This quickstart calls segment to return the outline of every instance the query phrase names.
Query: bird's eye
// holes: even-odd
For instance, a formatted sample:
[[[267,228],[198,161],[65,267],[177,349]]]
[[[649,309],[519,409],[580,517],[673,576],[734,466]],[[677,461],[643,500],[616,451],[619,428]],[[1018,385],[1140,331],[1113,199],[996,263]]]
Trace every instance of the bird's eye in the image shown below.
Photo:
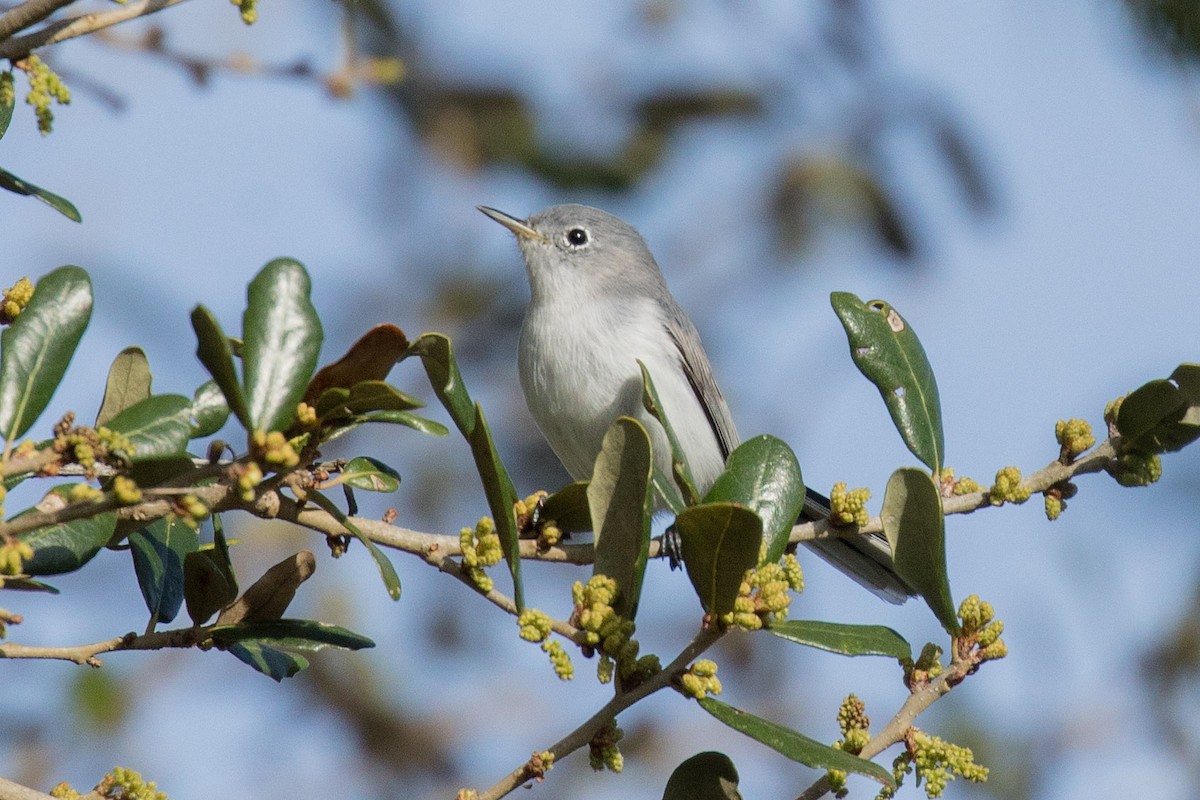
[[[581,247],[585,245],[589,242],[589,234],[585,229],[576,227],[567,231],[566,236],[567,243],[572,247]]]

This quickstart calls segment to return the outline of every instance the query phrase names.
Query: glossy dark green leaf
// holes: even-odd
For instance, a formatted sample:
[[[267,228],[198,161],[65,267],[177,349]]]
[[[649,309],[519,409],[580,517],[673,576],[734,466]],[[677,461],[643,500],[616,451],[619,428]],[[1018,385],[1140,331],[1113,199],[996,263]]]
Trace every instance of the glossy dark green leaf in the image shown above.
[[[410,428],[419,432],[437,436],[444,436],[449,433],[448,429],[440,423],[405,411],[376,411],[361,415],[357,415],[341,421],[322,434],[322,441],[330,441],[364,424],[371,423],[397,424]]]
[[[96,426],[104,426],[120,412],[151,396],[152,377],[148,361],[141,347],[131,346],[121,351],[110,366],[102,403],[95,422]]]
[[[31,578],[21,577],[6,576],[4,582],[3,586],[0,586],[0,590],[9,590],[43,592],[55,595],[60,594],[60,590],[53,586]]]
[[[876,625],[858,625],[807,620],[787,620],[773,623],[767,629],[774,635],[796,643],[848,656],[877,655],[901,659],[911,657],[911,648],[908,642],[895,631],[888,627]]]
[[[381,492],[393,492],[398,490],[401,481],[399,473],[387,465],[375,459],[368,457],[356,457],[348,462],[342,471],[344,481],[351,486],[368,491]]]
[[[642,402],[644,407],[661,425],[665,432],[671,449],[673,477],[685,505],[690,506],[699,502],[700,498],[689,466],[674,430],[666,414],[653,383],[651,376],[645,364],[638,360],[643,382]]]
[[[671,773],[661,800],[742,800],[737,788],[739,777],[732,760],[723,753],[709,751],[697,754],[685,760]]]
[[[45,408],[59,384],[90,318],[93,302],[91,283],[87,273],[79,267],[64,266],[42,277],[37,283],[33,296],[15,321],[0,334],[0,436],[12,443],[28,430]]]
[[[78,210],[69,200],[22,179],[10,172],[0,168],[0,188],[22,195],[35,197],[71,220],[77,222],[81,222],[81,216]]]
[[[500,539],[502,548],[514,583],[513,599],[518,609],[524,609],[523,585],[514,505],[517,499],[515,488],[495,448],[482,408],[473,402],[463,382],[449,339],[442,334],[426,333],[411,345],[405,356],[418,355],[422,361],[432,388],[469,444]]]
[[[763,536],[766,546],[762,563],[773,563],[782,558],[792,529],[804,504],[805,490],[799,464],[792,450],[786,443],[772,436],[761,435],[745,441],[730,454],[726,468],[703,499],[705,503],[724,502],[741,504],[758,514],[763,523]]]
[[[76,571],[90,561],[111,538],[116,528],[116,513],[108,512],[94,517],[78,519],[34,530],[17,537],[32,547],[35,555],[24,563],[24,571],[31,576],[59,574]]]
[[[191,414],[192,400],[181,395],[160,395],[147,398],[124,410],[109,421],[108,426],[111,430],[125,434],[134,446],[133,461],[180,454],[185,451],[192,432]]]
[[[230,415],[230,408],[220,388],[214,380],[209,380],[200,386],[193,395],[191,414],[194,423],[190,435],[192,439],[213,435],[222,428]]]
[[[184,592],[184,562],[188,554],[199,550],[198,532],[175,516],[168,516],[157,520],[129,536],[130,549],[139,586],[150,614],[160,622],[169,623],[175,618],[183,602]]]
[[[394,600],[399,600],[401,593],[401,583],[393,565],[381,549],[362,532],[334,502],[320,492],[312,491],[308,496],[311,500],[333,516],[354,536],[361,542],[371,555],[376,564],[389,596]]]
[[[296,409],[315,370],[323,336],[322,325],[310,300],[311,282],[304,267],[294,260],[282,258],[269,262],[251,282],[248,291],[248,304],[243,319],[243,363],[244,385],[249,416],[255,430],[284,431],[292,424]]]
[[[894,788],[895,782],[890,771],[871,761],[831,747],[790,729],[708,697],[699,701],[700,706],[722,723],[764,744],[790,759],[815,769],[844,771],[867,776]]]
[[[635,618],[648,555],[654,499],[651,477],[652,458],[649,436],[641,424],[630,417],[621,417],[606,431],[591,480],[586,491],[595,539],[594,575],[605,575],[616,582],[618,595],[613,607],[619,615],[628,619]]]
[[[1116,424],[1122,439],[1122,449],[1147,453],[1173,452],[1200,438],[1200,364],[1181,364],[1167,380],[1154,380],[1140,387],[1126,397],[1120,407]]]
[[[218,611],[238,597],[238,587],[231,563],[227,544],[218,518],[214,515],[214,543],[212,547],[188,553],[184,560],[184,597],[189,616],[195,624],[202,625]]]
[[[340,649],[355,650],[374,647],[375,643],[371,639],[339,626],[311,620],[285,618],[281,619],[244,621],[233,625],[216,625],[209,631],[214,643],[220,647],[227,647],[238,642],[254,641],[289,650],[317,651],[329,647]]]
[[[383,410],[396,411],[407,411],[424,406],[421,402],[383,381],[363,381],[350,388],[333,387],[322,392],[316,403],[315,409],[319,418],[323,420],[363,414],[370,412]]]
[[[762,521],[753,511],[731,503],[693,505],[676,518],[675,527],[680,536],[681,550],[687,573],[704,609],[718,618],[731,611],[745,573],[758,563],[762,539]]]
[[[851,293],[836,292],[831,295],[831,303],[846,331],[853,360],[861,372],[876,385],[888,408],[894,423],[911,452],[934,472],[938,472],[944,462],[944,437],[939,396],[934,374],[921,344],[912,328],[895,309],[882,300],[865,303]]]
[[[285,678],[291,677],[309,666],[309,661],[302,655],[281,650],[256,641],[244,641],[228,646],[227,651],[249,666],[278,682]]]
[[[946,565],[944,523],[940,493],[929,474],[918,468],[909,467],[896,470],[889,479],[885,492],[881,514],[884,531],[892,550],[896,572],[921,595],[948,633],[955,635],[959,629],[955,607],[951,596]]]
[[[197,357],[209,372],[225,399],[227,406],[247,430],[254,430],[247,408],[246,399],[233,362],[233,353],[230,341],[211,312],[201,305],[192,310],[191,321],[198,340]]]
[[[15,99],[15,91],[0,91],[0,139],[4,136],[8,128],[11,121],[14,109]],[[11,90],[13,85],[12,80],[13,80],[11,71],[7,73],[6,82]]]
[[[553,520],[559,529],[565,533],[588,531],[592,529],[592,521],[590,509],[588,505],[588,481],[577,481],[569,484],[545,499],[542,505],[541,518],[545,520]]]
[[[196,465],[192,457],[183,451],[175,454],[149,458],[135,458],[128,472],[128,476],[134,480],[139,486],[146,487],[158,486],[167,481],[196,469]]]

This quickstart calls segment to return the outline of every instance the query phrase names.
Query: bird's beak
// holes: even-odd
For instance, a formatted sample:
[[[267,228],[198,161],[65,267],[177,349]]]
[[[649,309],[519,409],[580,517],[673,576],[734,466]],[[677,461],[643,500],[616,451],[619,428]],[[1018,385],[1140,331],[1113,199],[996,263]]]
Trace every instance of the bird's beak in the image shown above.
[[[546,237],[523,221],[496,209],[484,206],[477,206],[478,210],[508,229],[520,239],[525,238],[546,241]]]

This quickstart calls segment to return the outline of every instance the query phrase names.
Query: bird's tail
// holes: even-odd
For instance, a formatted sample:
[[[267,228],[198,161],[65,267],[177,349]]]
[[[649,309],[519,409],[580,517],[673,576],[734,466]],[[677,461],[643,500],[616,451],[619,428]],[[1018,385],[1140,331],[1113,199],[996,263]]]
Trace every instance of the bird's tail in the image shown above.
[[[882,534],[875,533],[861,536],[830,538],[803,542],[806,546],[827,562],[882,599],[894,604],[904,603],[908,597],[918,593],[895,572],[890,546]],[[807,489],[800,521],[814,521],[827,519],[831,512],[830,500],[817,493]]]

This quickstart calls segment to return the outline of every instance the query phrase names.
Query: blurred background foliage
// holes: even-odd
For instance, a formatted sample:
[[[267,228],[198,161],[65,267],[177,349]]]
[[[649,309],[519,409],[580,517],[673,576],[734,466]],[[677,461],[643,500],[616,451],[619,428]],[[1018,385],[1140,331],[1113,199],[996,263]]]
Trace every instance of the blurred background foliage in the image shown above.
[[[492,11],[386,0],[290,5],[263,0],[260,28],[225,51],[225,16],[188,17],[184,7],[106,34],[83,49],[45,54],[80,98],[109,114],[140,107],[261,116],[265,108],[297,99],[283,84],[341,100],[341,110],[306,105],[303,113],[355,115],[345,128],[321,128],[320,163],[237,135],[210,152],[181,142],[179,185],[157,154],[172,142],[140,141],[160,183],[135,189],[198,214],[208,236],[229,236],[227,259],[247,276],[262,263],[245,263],[241,241],[285,249],[315,225],[275,217],[256,201],[260,184],[282,197],[302,175],[332,182],[367,162],[372,189],[352,211],[379,241],[361,236],[328,210],[329,264],[315,291],[338,283],[337,301],[323,305],[333,351],[379,320],[446,331],[454,337],[467,379],[489,412],[519,488],[556,487],[566,478],[521,408],[512,363],[526,294],[512,247],[467,215],[476,201],[524,214],[567,199],[602,205],[643,226],[685,307],[715,306],[696,314],[722,372],[760,375],[812,331],[793,332],[761,360],[711,345],[756,309],[778,318],[781,306],[740,296],[740,285],[757,281],[786,299],[791,272],[822,279],[822,262],[853,260],[886,287],[948,281],[950,238],[993,230],[1017,203],[988,125],[950,89],[896,57],[895,8],[866,0],[823,0],[789,7],[644,0],[598,9],[579,3]],[[326,619],[362,630],[381,644],[369,654],[318,653],[310,670],[282,688],[193,652],[110,656],[101,672],[38,662],[7,665],[10,686],[35,685],[28,702],[5,714],[3,774],[43,789],[65,778],[87,786],[114,762],[140,769],[175,796],[317,797],[336,787],[344,797],[451,796],[458,785],[487,784],[590,712],[604,697],[580,658],[575,686],[555,687],[542,655],[517,643],[514,630],[462,590],[397,557],[406,590],[399,607],[385,601],[365,557],[321,562],[322,589],[305,598]],[[1127,646],[1147,695],[1061,720],[1024,695],[1030,674],[1000,681],[991,707],[952,697],[920,724],[969,747],[993,770],[989,785],[950,793],[1015,798],[1088,795],[1095,742],[1144,700],[1180,797],[1200,792],[1200,594],[1185,603],[1164,603]],[[656,796],[683,749],[729,749],[741,769],[745,797],[790,796],[813,777],[723,741],[687,740],[691,708],[660,698],[622,722],[628,775],[594,777],[580,757],[556,766],[541,792],[553,797]],[[101,238],[80,245],[113,288],[96,315],[120,314],[129,328],[92,336],[180,339],[157,360],[169,382],[191,355],[182,316],[193,302],[239,303],[238,278],[221,273],[230,290],[215,299],[199,265],[165,247],[131,252]],[[881,723],[899,702],[892,673],[854,672],[853,685],[825,681],[841,667],[754,637],[738,637],[715,654],[734,702],[755,702],[833,740],[834,694],[880,682],[871,712]],[[454,445],[348,438],[347,453],[401,450],[400,524],[442,532],[474,522],[476,479]],[[1107,0],[1098,14],[1125,33],[1144,69],[1187,84],[1200,54],[1200,5],[1182,0]],[[41,629],[9,627],[12,638],[64,644],[112,635],[140,618],[131,572],[113,553],[114,566],[62,581],[64,593],[104,598],[123,584],[99,620],[80,622],[61,598],[25,611],[53,621]],[[698,615],[684,583],[663,571],[642,639],[682,643]],[[243,522],[234,563],[251,576],[311,541],[303,532]],[[761,427],[803,402],[835,419],[840,400],[814,402],[812,382],[770,404],[732,380],[725,385]],[[57,159],[75,160],[73,179],[47,184],[76,202],[108,191],[102,178],[89,188],[88,153],[62,145]],[[41,220],[19,234],[39,241],[43,258],[7,267],[37,275],[63,260],[53,245],[65,222]],[[143,94],[135,75],[152,63],[187,76],[204,94]],[[532,603],[563,606],[563,570],[531,564]],[[1081,652],[1044,631],[1026,645],[1029,661],[1113,656]],[[90,234],[137,222],[96,201],[80,204]],[[387,145],[379,161],[350,155],[361,142],[336,138],[358,128]],[[818,607],[876,622],[880,608],[857,598]],[[801,362],[803,377],[845,360],[843,346],[817,337],[833,356]],[[1170,560],[1187,567],[1184,585],[1196,584],[1195,522],[1187,522],[1191,549]],[[486,35],[455,36],[477,14],[503,20]],[[929,346],[936,312],[904,309]],[[1170,498],[1175,505],[1194,504],[1200,486],[1192,473]],[[329,53],[298,57],[294,34],[302,28]],[[984,337],[1012,336],[980,308],[975,314]],[[1012,706],[1025,721],[979,718],[979,709]],[[215,222],[206,222],[204,204],[246,206]],[[715,146],[738,166],[717,175],[708,166]],[[219,163],[256,158],[232,184]],[[1175,342],[1177,360],[1195,360],[1195,338]],[[212,165],[214,182],[195,185],[187,173]],[[268,21],[285,13],[298,20],[280,34]],[[972,357],[943,346],[939,366]],[[179,251],[199,231],[169,230]],[[986,293],[970,304],[1021,305]],[[135,298],[120,296],[142,274],[147,280]],[[729,347],[781,334],[770,327]],[[82,380],[74,404],[93,396]],[[829,583],[830,593],[855,591],[846,583]],[[959,13],[936,3],[921,13]],[[384,98],[365,109],[351,98]],[[0,197],[5,215],[17,198]],[[61,127],[77,109],[59,111]]]

